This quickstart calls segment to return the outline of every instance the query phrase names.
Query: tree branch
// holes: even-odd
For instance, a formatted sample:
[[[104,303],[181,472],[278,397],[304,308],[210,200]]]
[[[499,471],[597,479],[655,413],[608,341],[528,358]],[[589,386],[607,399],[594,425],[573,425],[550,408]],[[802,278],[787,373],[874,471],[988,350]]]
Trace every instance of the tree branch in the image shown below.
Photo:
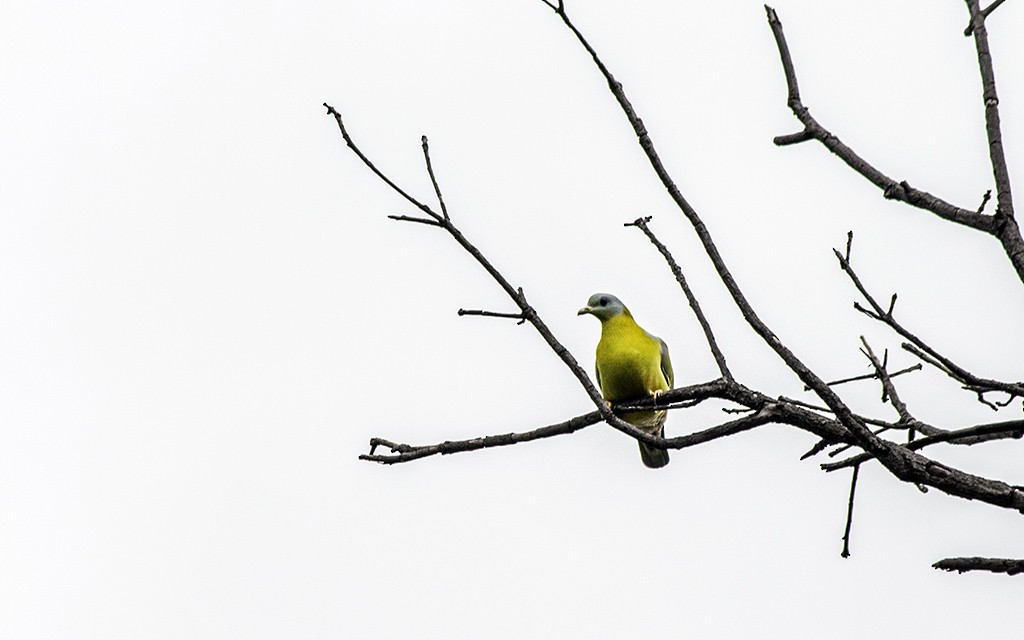
[[[1024,419],[978,425],[957,430],[944,431],[923,437],[907,444],[906,447],[911,450],[918,450],[931,445],[944,442],[952,444],[969,446],[994,440],[1009,439],[1019,439],[1024,437]],[[839,462],[822,464],[821,468],[826,471],[832,471],[857,465],[873,458],[868,454],[860,454]]]
[[[991,52],[988,44],[985,17],[1002,3],[998,0],[982,12],[979,0],[965,0],[970,14],[982,82],[989,155],[996,187],[997,208],[993,218],[995,225],[992,232],[1000,241],[1020,279],[1024,282],[1024,241],[1014,214],[1011,184],[1002,141],[998,98]]]
[[[459,308],[457,312],[457,316],[474,316],[491,317],[515,319],[519,321],[517,324],[523,324],[526,320],[522,313],[514,313],[494,312],[483,310],[476,310]]]
[[[877,380],[879,375],[875,372],[845,378],[827,382],[828,386],[837,386],[851,382],[867,380]],[[888,374],[891,379],[908,373],[922,370],[923,366],[919,363]],[[803,390],[810,391],[809,387],[805,386]]]
[[[992,217],[955,206],[929,193],[915,189],[905,181],[898,182],[884,174],[860,156],[817,121],[801,101],[793,60],[777,13],[772,7],[765,5],[769,24],[775,37],[788,88],[788,105],[805,129],[800,133],[774,138],[775,145],[783,146],[813,139],[818,141],[856,172],[881,189],[885,198],[901,201],[930,212],[944,219],[990,233],[995,229]]]
[[[933,564],[932,568],[948,571],[956,571],[961,574],[970,571],[983,571],[1013,575],[1024,573],[1024,559],[1009,559],[974,557],[945,558]]]
[[[448,221],[449,217],[443,198],[441,190],[435,176],[433,169],[429,151],[429,146],[427,136],[423,135],[421,138],[421,145],[425,161],[427,171],[444,218]]]
[[[843,548],[841,553],[841,557],[846,558],[851,556],[849,545],[854,507],[854,502],[860,466],[856,465],[853,469],[849,494],[847,515],[843,538]]]
[[[992,4],[981,12],[982,18],[986,18],[1006,0],[995,0]],[[974,18],[972,15],[972,19],[964,31],[964,36],[968,37],[972,35],[974,30]]]
[[[842,270],[846,273],[857,290],[868,304],[869,310],[855,303],[855,308],[872,318],[885,324],[909,342],[902,345],[904,349],[939,369],[971,390],[984,392],[995,391],[1007,393],[1011,400],[1016,397],[1024,397],[1024,382],[1010,383],[978,377],[937,352],[920,338],[901,325],[893,316],[894,295],[888,308],[884,310],[862,283],[852,266],[848,250],[845,256],[837,250],[833,249]]]
[[[663,256],[681,288],[704,333],[710,349],[723,377],[730,379],[734,378],[728,368],[725,357],[718,345],[710,325],[702,310],[698,301],[689,286],[681,269],[668,249],[653,233],[649,228],[648,224],[652,217],[640,217],[631,223],[627,223],[623,226],[633,226],[640,229]]]

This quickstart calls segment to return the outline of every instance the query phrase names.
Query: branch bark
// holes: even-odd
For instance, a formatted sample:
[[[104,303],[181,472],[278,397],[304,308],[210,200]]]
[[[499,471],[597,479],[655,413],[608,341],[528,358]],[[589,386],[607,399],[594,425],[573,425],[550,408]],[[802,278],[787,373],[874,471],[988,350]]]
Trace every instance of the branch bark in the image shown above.
[[[933,564],[933,568],[948,571],[956,571],[961,574],[970,571],[983,571],[995,573],[1005,573],[1009,575],[1024,573],[1024,559],[1009,559],[974,557],[959,557],[940,560]]]
[[[769,24],[775,37],[788,88],[788,106],[804,127],[801,132],[774,138],[775,145],[782,146],[816,139],[857,173],[882,190],[885,198],[901,201],[934,214],[943,219],[993,235],[999,240],[1020,280],[1024,283],[1024,246],[1018,225],[1014,218],[1009,178],[1002,146],[994,76],[983,17],[978,14],[978,0],[967,0],[972,19],[984,89],[987,131],[999,206],[995,215],[988,215],[951,204],[927,192],[916,189],[906,181],[898,181],[886,175],[860,156],[816,120],[801,99],[792,57],[777,12],[765,4]]]

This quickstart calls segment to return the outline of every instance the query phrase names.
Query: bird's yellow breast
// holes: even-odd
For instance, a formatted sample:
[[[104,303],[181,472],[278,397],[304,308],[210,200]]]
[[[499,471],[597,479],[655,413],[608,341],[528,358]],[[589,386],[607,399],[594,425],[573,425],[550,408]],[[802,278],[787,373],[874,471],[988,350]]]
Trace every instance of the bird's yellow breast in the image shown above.
[[[597,348],[596,363],[602,394],[607,401],[616,402],[645,398],[655,391],[664,391],[670,388],[662,369],[662,356],[660,343],[641,328],[627,315],[620,315],[609,319],[602,324],[602,336]]]

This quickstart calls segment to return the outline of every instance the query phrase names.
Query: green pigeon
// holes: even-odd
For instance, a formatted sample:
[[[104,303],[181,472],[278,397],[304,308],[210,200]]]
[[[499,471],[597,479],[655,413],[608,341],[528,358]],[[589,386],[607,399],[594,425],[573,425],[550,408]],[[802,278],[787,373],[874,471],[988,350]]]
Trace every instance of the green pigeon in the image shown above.
[[[602,331],[596,352],[596,367],[597,383],[606,402],[615,403],[638,400],[657,395],[673,387],[674,376],[667,345],[663,340],[648,333],[635,322],[631,313],[618,298],[609,294],[599,293],[591,296],[586,305],[578,311],[578,315],[591,314],[600,320]],[[639,411],[624,413],[620,417],[626,422],[654,435],[663,436],[667,411]],[[652,448],[639,441],[641,459],[648,468],[661,468],[668,464],[669,456],[667,450]]]

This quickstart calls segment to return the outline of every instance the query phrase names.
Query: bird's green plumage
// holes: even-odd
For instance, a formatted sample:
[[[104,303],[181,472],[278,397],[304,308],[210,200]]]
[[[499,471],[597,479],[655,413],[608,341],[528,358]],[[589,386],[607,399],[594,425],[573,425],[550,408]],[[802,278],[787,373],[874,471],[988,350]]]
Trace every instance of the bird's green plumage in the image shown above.
[[[674,376],[667,346],[664,341],[648,333],[637,324],[628,309],[616,298],[608,294],[595,294],[579,312],[593,315],[601,321],[602,332],[596,353],[596,365],[597,381],[605,400],[615,403],[646,398],[672,388]],[[623,420],[653,434],[661,436],[666,416],[665,410],[622,413]],[[661,467],[668,463],[668,452],[651,448],[640,442],[641,456],[646,466]]]

